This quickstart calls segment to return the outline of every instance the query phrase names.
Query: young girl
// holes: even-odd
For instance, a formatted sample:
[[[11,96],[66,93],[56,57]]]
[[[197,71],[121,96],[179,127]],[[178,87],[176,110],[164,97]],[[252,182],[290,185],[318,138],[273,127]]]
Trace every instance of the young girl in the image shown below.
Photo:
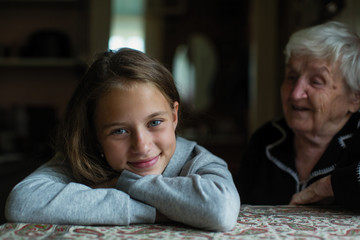
[[[141,52],[129,49],[122,49],[116,52],[104,52],[91,66],[74,93],[68,105],[60,133],[59,150],[52,160],[42,166],[16,186],[9,195],[6,207],[7,221],[17,222],[92,225],[98,224],[119,225],[175,221],[199,228],[216,231],[228,231],[235,225],[240,207],[240,200],[231,175],[225,162],[195,143],[176,136],[175,132],[179,117],[180,99],[171,74],[160,63]]]

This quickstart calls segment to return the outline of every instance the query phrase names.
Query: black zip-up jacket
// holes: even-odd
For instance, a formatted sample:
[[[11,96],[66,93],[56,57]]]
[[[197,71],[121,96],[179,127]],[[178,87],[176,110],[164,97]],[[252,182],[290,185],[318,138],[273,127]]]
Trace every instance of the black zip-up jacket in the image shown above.
[[[360,113],[358,112],[353,114],[344,127],[335,135],[321,158],[312,171],[309,178],[303,183],[300,183],[295,165],[295,152],[293,143],[294,135],[292,131],[288,126],[283,118],[277,121],[268,122],[254,133],[250,140],[242,162],[238,176],[234,176],[239,192],[243,204],[281,205],[289,203],[293,194],[302,190],[317,180],[331,174],[331,182],[335,197],[335,202],[332,204],[355,208],[360,207]]]

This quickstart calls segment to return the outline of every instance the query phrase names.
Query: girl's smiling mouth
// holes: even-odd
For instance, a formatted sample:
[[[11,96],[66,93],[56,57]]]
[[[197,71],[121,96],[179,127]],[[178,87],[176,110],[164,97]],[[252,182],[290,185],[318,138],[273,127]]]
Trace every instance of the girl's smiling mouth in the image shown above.
[[[135,168],[142,169],[151,167],[155,165],[159,159],[160,155],[157,155],[156,157],[148,159],[141,160],[139,161],[129,162],[127,163]]]

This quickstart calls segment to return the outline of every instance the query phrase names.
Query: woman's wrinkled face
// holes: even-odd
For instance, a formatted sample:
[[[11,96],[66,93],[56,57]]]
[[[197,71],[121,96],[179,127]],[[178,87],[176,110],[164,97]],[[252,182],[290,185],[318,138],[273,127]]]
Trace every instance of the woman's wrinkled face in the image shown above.
[[[175,131],[178,119],[178,102],[174,102],[174,109],[170,107],[169,103],[160,91],[154,85],[147,83],[137,83],[125,89],[119,88],[114,88],[98,102],[95,114],[95,126],[98,139],[107,161],[112,168],[120,172],[124,169],[128,170],[142,176],[153,174],[161,174],[166,167],[175,151],[176,145],[176,140]]]
[[[340,130],[349,118],[352,113],[358,110],[358,101],[354,98],[355,94],[350,92],[340,71],[337,64],[331,64],[324,60],[318,60],[309,58],[302,56],[292,56],[287,64],[286,69],[285,78],[282,85],[281,94],[283,111],[287,122],[294,132],[300,134],[311,134],[315,136],[333,134]]]

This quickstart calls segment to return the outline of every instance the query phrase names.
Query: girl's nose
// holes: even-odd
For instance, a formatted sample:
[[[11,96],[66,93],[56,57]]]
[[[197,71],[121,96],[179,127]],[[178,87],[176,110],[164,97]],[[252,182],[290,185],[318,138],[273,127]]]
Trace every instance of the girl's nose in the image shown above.
[[[151,139],[149,135],[144,131],[138,131],[132,135],[132,152],[138,154],[146,154],[150,151],[151,143]]]

